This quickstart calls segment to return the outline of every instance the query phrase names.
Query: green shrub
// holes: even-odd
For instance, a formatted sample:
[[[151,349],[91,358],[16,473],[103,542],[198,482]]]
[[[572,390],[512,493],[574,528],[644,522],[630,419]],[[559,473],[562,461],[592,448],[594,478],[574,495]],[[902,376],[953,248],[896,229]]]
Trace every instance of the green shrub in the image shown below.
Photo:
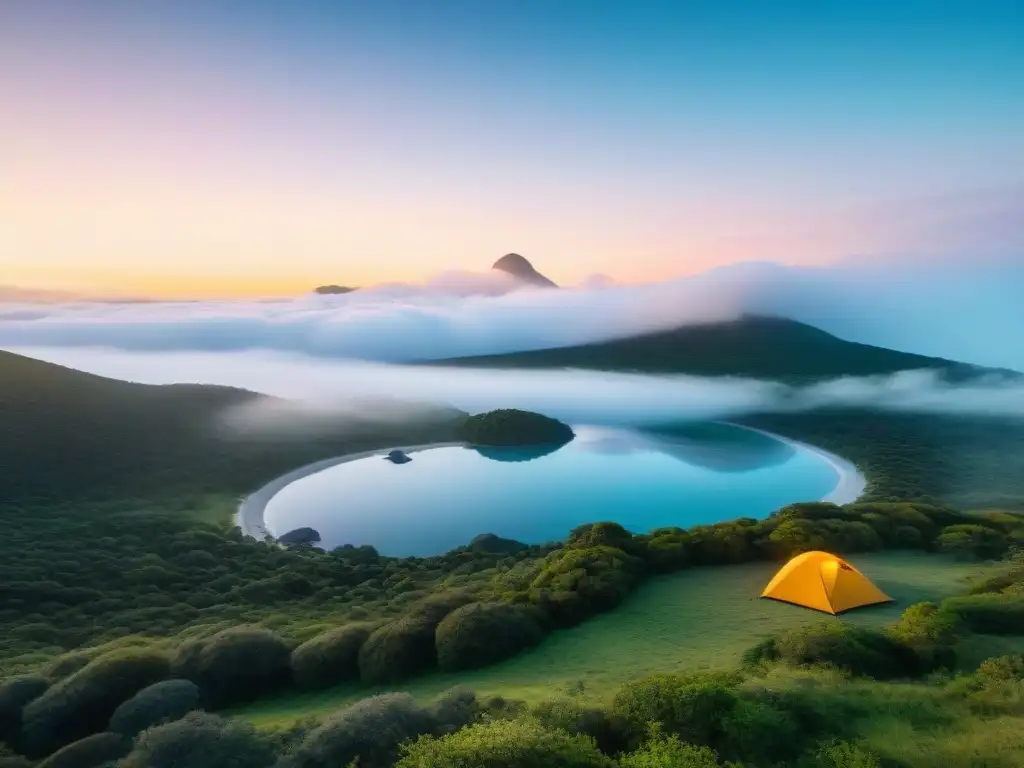
[[[791,712],[772,706],[765,702],[741,698],[723,719],[723,738],[717,746],[725,756],[755,765],[788,764],[799,755],[803,743],[799,721]]]
[[[1004,593],[971,595],[948,598],[942,603],[942,608],[957,615],[967,629],[977,633],[996,634],[1024,634],[1024,593]]]
[[[860,746],[843,741],[834,740],[819,748],[813,756],[809,768],[882,768],[878,757]]]
[[[647,740],[635,751],[622,756],[619,760],[620,768],[719,768],[718,755],[711,749],[705,746],[696,746],[682,741],[675,735],[664,736],[655,725],[650,730]]]
[[[360,768],[390,768],[402,743],[423,734],[433,732],[438,725],[432,713],[416,704],[412,697],[404,693],[391,693],[361,700],[334,714],[307,736],[294,751],[290,764],[296,768],[332,768],[349,765],[355,760]]]
[[[453,732],[475,721],[483,711],[474,691],[457,686],[446,691],[430,706],[428,710],[436,722],[436,728],[439,733]]]
[[[935,603],[923,602],[909,606],[903,613],[899,621],[889,628],[889,634],[899,642],[913,650],[920,660],[922,672],[928,672],[941,668],[952,669],[956,663],[955,645],[960,635],[960,621],[957,615],[949,611],[942,611]]]
[[[939,551],[955,555],[960,558],[995,559],[1003,556],[1008,551],[1009,543],[1005,535],[990,527],[971,524],[958,524],[945,527],[935,541]]]
[[[23,708],[46,691],[51,686],[47,679],[34,675],[26,675],[8,679],[0,683],[0,742],[12,740],[21,728]]]
[[[582,549],[565,548],[552,553],[546,557],[541,569],[531,583],[528,593],[531,601],[539,606],[553,623],[560,626],[571,626],[594,614],[615,607],[630,593],[637,583],[642,571],[642,561],[617,548],[606,546],[599,546]]]
[[[372,684],[399,682],[428,669],[436,663],[436,652],[434,644],[435,624],[422,617],[408,616],[384,625],[373,632],[361,646],[358,659],[361,681]]]
[[[999,656],[987,659],[980,664],[974,675],[976,682],[983,687],[999,686],[1004,683],[1014,681],[1024,681],[1024,653]]]
[[[117,768],[267,768],[275,764],[277,758],[270,744],[249,724],[201,712],[193,712],[176,721],[148,729],[140,734],[133,749]]]
[[[155,651],[139,649],[128,649],[103,654],[69,677],[55,684],[39,697],[26,706],[23,712],[23,737],[26,754],[44,756],[67,744],[103,730],[117,707],[140,690],[167,677],[169,664],[166,656]]]
[[[588,737],[568,734],[561,731],[547,729],[531,718],[508,721],[496,721],[472,725],[457,732],[440,738],[424,736],[406,748],[395,768],[563,768],[614,768],[615,762],[601,753]]]
[[[436,665],[435,630],[447,614],[471,601],[471,596],[463,592],[452,592],[433,596],[412,607],[406,616],[382,626],[370,634],[360,649],[358,660],[361,680],[370,683],[398,682]]]
[[[794,666],[831,665],[855,675],[884,679],[915,676],[923,673],[923,665],[914,651],[888,634],[835,621],[827,621],[790,630],[751,649],[745,657],[748,661],[758,657],[768,661],[780,661]]]
[[[342,626],[317,636],[297,647],[291,654],[291,665],[295,683],[301,688],[316,689],[359,678],[359,650],[374,628],[367,624],[352,624]]]
[[[640,739],[652,723],[659,723],[667,734],[675,734],[685,741],[700,745],[713,746],[719,742],[724,732],[725,721],[737,704],[733,678],[721,675],[680,675],[656,674],[625,684],[617,693],[614,700],[614,711],[628,723],[635,741]]]
[[[54,753],[38,764],[37,768],[98,768],[127,755],[132,749],[131,740],[121,735],[108,732],[101,732],[72,743]]]
[[[471,603],[456,609],[442,620],[435,631],[435,641],[438,664],[443,671],[454,671],[487,666],[514,655],[523,649],[537,644],[542,636],[542,630],[526,607],[505,603],[490,602],[486,603]]]
[[[584,735],[593,739],[601,751],[606,754],[615,754],[627,749],[630,735],[628,726],[621,717],[596,707],[585,707],[575,700],[567,698],[560,698],[539,703],[531,709],[531,715],[547,728],[562,730],[570,734]]]
[[[290,656],[291,650],[287,643],[272,631],[262,628],[241,626],[224,630],[211,636],[188,641],[179,647],[171,668],[175,677],[190,680],[200,688],[204,704],[212,708],[219,708],[229,704],[247,701],[287,686],[291,680]]]
[[[190,681],[177,679],[162,681],[145,688],[123,703],[116,709],[110,720],[109,731],[133,738],[147,728],[176,720],[199,708],[200,692],[197,686]]]
[[[645,560],[651,569],[659,573],[671,573],[688,567],[691,562],[689,539],[687,532],[678,528],[666,528],[653,531],[648,538],[645,556]]]
[[[56,681],[69,676],[80,670],[95,658],[97,654],[86,651],[75,651],[70,653],[62,654],[49,663],[44,670],[44,674],[49,680]]]

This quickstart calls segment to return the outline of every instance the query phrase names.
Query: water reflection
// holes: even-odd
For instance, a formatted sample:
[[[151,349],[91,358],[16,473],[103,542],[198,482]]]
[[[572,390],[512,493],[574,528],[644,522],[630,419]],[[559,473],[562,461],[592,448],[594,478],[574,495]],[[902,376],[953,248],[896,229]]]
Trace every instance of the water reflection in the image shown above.
[[[565,447],[568,443],[554,444],[532,446],[502,447],[488,446],[470,446],[469,449],[474,451],[483,457],[494,461],[515,463],[532,461],[552,454]]]
[[[781,465],[790,460],[797,453],[792,446],[760,433],[720,424],[690,424],[651,433],[651,439],[657,444],[657,449],[688,464],[718,472],[731,473],[744,472]]]
[[[426,556],[464,546],[482,531],[529,544],[557,540],[579,525],[600,520],[616,521],[634,533],[669,526],[685,527],[739,517],[760,517],[788,503],[820,499],[836,485],[835,469],[810,452],[792,448],[760,434],[725,425],[694,425],[667,430],[642,432],[574,426],[577,438],[564,445],[503,448],[449,446],[420,451],[409,465],[398,467],[377,457],[343,463],[297,480],[273,496],[264,513],[266,527],[275,534],[306,526],[320,532],[325,550],[345,544],[376,546],[383,555]]]

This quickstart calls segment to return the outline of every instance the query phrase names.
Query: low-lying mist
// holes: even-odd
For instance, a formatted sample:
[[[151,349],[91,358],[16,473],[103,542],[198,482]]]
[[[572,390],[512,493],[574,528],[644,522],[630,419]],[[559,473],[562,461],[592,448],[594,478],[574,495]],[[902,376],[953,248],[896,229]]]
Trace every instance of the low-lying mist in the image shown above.
[[[994,377],[969,384],[948,384],[929,371],[908,371],[889,376],[837,379],[802,387],[749,379],[641,375],[573,370],[564,371],[472,369],[326,360],[269,352],[227,353],[150,353],[95,349],[20,349],[22,353],[113,378],[153,384],[190,382],[234,386],[294,401],[286,404],[273,399],[226,415],[235,427],[287,430],[300,423],[311,424],[328,415],[346,416],[356,423],[410,419],[430,409],[430,404],[444,404],[470,413],[508,407],[536,410],[572,423],[614,426],[639,426],[693,419],[722,419],[765,410],[792,412],[832,406],[866,406],[921,413],[954,413],[1024,418],[1024,382]]]
[[[695,323],[731,319],[745,313],[781,315],[816,326],[848,340],[983,365],[1024,370],[1024,299],[1024,258],[979,259],[968,256],[939,263],[893,258],[847,263],[825,268],[802,268],[760,263],[738,264],[699,275],[646,285],[606,285],[590,283],[570,289],[525,289],[502,273],[445,273],[424,284],[387,284],[340,295],[312,295],[276,300],[111,303],[78,301],[37,304],[0,300],[0,348],[35,347],[85,348],[104,347],[140,352],[281,352],[326,359],[358,359],[382,362],[405,362],[573,345]]]

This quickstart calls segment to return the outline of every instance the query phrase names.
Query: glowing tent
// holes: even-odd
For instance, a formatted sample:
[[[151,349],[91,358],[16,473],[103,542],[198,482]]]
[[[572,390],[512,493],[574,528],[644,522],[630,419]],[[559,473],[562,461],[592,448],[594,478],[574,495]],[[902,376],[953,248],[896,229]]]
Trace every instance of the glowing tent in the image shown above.
[[[762,592],[761,597],[794,604],[835,615],[854,608],[893,601],[889,597],[872,584],[861,572],[837,556],[821,551],[811,551],[796,556],[783,566]]]

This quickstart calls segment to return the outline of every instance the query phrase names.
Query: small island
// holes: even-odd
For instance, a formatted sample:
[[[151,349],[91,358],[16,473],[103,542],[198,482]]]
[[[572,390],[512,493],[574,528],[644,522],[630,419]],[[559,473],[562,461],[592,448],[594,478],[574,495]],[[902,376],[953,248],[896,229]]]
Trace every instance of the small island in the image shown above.
[[[500,409],[469,417],[464,421],[459,430],[461,438],[470,445],[505,447],[541,445],[560,445],[570,442],[575,436],[573,431],[567,424],[538,413],[514,409]]]
[[[277,541],[282,544],[291,545],[312,545],[321,542],[321,536],[319,532],[312,528],[306,527],[301,527],[290,531],[278,537]]]
[[[351,287],[331,284],[320,286],[314,289],[314,293],[321,295],[340,295],[349,293],[358,289]]]

